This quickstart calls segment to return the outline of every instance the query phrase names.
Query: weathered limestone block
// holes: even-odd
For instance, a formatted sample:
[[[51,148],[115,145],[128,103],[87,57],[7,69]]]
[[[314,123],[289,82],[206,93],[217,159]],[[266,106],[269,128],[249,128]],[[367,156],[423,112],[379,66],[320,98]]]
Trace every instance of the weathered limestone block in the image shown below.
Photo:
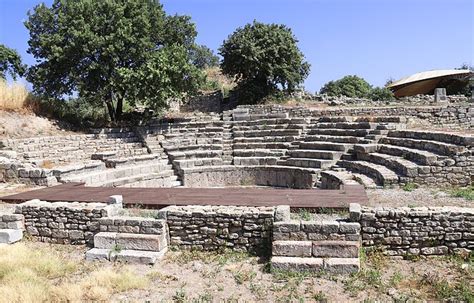
[[[277,256],[303,257],[311,257],[312,249],[312,241],[273,241],[272,246],[272,255]]]

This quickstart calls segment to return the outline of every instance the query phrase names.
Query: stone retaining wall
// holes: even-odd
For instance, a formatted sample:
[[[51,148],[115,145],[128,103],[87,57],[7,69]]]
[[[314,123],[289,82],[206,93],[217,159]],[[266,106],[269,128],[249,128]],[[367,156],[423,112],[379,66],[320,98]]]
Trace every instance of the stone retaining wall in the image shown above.
[[[338,116],[402,116],[424,120],[435,126],[444,127],[465,128],[469,129],[474,127],[473,117],[474,115],[474,104],[470,103],[461,103],[444,106],[389,106],[385,107],[381,106],[373,107],[346,107],[323,109],[319,108],[297,107],[286,107],[278,105],[240,106],[237,109],[248,108],[250,114],[265,114],[288,113],[290,117],[313,117]]]
[[[219,166],[221,167],[200,168],[185,170],[183,173],[183,185],[187,187],[213,187],[236,186],[246,186],[255,185],[305,189],[313,187],[317,180],[317,176],[307,169],[294,167],[274,166]]]
[[[113,215],[117,212],[120,204],[110,205],[103,203],[90,203],[48,202],[37,200],[30,200],[17,206],[15,213],[23,215],[26,229],[26,232],[34,238],[42,242],[65,244],[91,244],[95,233],[99,232],[99,219]]]
[[[422,255],[444,255],[450,253],[472,252],[474,248],[474,208],[444,207],[388,208],[390,207],[378,208],[361,207],[360,211],[351,211],[352,218],[358,220],[362,227],[362,236],[363,246],[370,247],[382,247],[387,254],[393,256]]]
[[[235,250],[255,252],[269,252],[271,243],[271,232],[274,219],[275,208],[271,207],[236,207],[230,206],[226,207],[214,206],[170,206],[160,210],[160,217],[165,218],[168,225],[170,241],[170,245],[185,249],[212,250],[227,248]]]

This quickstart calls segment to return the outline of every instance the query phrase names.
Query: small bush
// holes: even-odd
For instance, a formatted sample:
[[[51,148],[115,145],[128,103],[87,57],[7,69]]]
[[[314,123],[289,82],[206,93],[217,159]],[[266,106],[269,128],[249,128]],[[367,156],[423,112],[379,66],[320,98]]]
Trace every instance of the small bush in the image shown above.
[[[405,184],[402,188],[404,191],[411,192],[418,188],[418,185],[414,183],[409,182]]]
[[[451,196],[456,197],[463,198],[470,201],[474,200],[474,186],[471,186],[463,188],[458,188],[451,191]]]
[[[368,96],[368,98],[374,101],[390,101],[395,99],[395,97],[392,91],[389,89],[387,88],[375,87],[373,88],[372,88]]]

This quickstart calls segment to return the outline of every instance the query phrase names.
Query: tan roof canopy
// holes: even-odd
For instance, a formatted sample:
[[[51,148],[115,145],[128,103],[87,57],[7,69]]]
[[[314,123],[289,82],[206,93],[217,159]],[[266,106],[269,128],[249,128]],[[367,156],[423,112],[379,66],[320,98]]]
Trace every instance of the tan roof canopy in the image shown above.
[[[421,72],[401,79],[386,86],[393,91],[396,97],[410,96],[420,94],[429,94],[444,80],[455,80],[466,81],[469,77],[474,76],[473,72],[469,70],[435,70],[431,71]]]

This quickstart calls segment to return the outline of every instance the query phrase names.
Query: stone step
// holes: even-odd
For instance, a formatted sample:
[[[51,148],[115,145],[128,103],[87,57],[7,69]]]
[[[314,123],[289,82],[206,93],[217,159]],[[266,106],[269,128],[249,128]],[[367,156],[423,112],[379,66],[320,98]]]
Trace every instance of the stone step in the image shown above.
[[[154,173],[157,173],[170,170],[170,165],[164,165],[160,163],[154,163],[152,164],[145,164],[125,166],[113,169],[106,169],[101,171],[93,172],[85,174],[80,174],[72,176],[68,176],[61,181],[63,182],[84,182],[88,185],[98,184],[118,179],[136,176],[141,176]]]
[[[343,143],[356,144],[363,140],[362,138],[353,136],[341,136],[321,135],[311,135],[309,134],[304,137],[305,142],[318,142],[322,141],[324,142]]]
[[[23,237],[23,231],[20,229],[0,229],[0,244],[11,244],[20,241]]]
[[[398,137],[416,139],[420,140],[435,141],[442,142],[454,145],[461,145],[467,147],[474,147],[474,137],[470,134],[456,134],[450,133],[429,131],[403,130],[398,130],[396,131],[391,131],[388,136],[391,137]]]
[[[190,159],[209,158],[213,158],[220,157],[222,154],[222,149],[220,150],[199,150],[185,151],[181,151],[169,152],[168,155],[171,160],[181,160]]]
[[[400,146],[403,147],[428,151],[439,155],[452,156],[466,151],[467,150],[465,146],[455,145],[448,143],[441,142],[437,141],[433,141],[416,139],[407,138],[389,137],[381,138],[379,143],[383,144]]]
[[[327,142],[320,142],[317,141],[313,142],[300,142],[299,145],[299,149],[303,149],[324,150],[329,150],[336,151],[347,152],[352,148],[352,144],[337,143]]]
[[[167,251],[167,248],[164,249],[158,252],[151,251],[129,250],[125,250],[117,251],[109,249],[93,248],[87,251],[85,256],[86,260],[91,261],[102,260],[123,262],[125,263],[144,264],[148,264],[152,265],[163,258]]]
[[[310,130],[309,130],[307,134],[310,135],[320,135],[341,136],[362,137],[364,137],[369,134],[369,130],[367,129],[339,129],[325,128],[317,129],[319,128],[315,128]]]
[[[52,171],[53,175],[59,179],[60,181],[62,177],[71,176],[79,174],[89,173],[91,172],[105,170],[106,166],[102,161],[98,160],[89,161],[85,163],[69,165],[55,168]]]
[[[248,131],[267,130],[288,130],[297,129],[302,130],[304,129],[306,125],[304,124],[256,124],[254,125],[235,125],[232,129],[234,132],[239,131]]]
[[[234,165],[245,166],[266,165],[276,165],[278,160],[279,160],[279,157],[235,157],[235,155],[233,159],[234,161]]]
[[[358,183],[362,185],[367,189],[373,189],[377,188],[377,184],[376,184],[375,180],[368,176],[363,174],[357,173],[352,173],[354,178]]]
[[[304,125],[307,121],[303,118],[284,118],[286,119],[281,118],[275,119],[276,118],[272,118],[268,119],[262,119],[250,121],[234,121],[233,123],[233,127],[243,126],[264,125],[272,125],[283,124],[287,125],[296,124]]]
[[[376,126],[376,124],[368,122],[337,122],[333,123],[329,122],[328,123],[324,122],[322,124],[321,122],[316,124],[310,129],[364,129],[374,129]]]
[[[98,232],[94,237],[94,247],[102,249],[112,249],[131,250],[154,251],[160,251],[167,247],[167,242],[165,234],[158,235],[148,234],[120,233],[110,232]]]
[[[280,157],[285,155],[286,154],[286,150],[282,149],[234,149],[233,152],[233,156],[236,157]]]
[[[283,161],[276,163],[280,165],[293,166],[308,168],[311,168],[326,169],[330,167],[335,164],[336,164],[336,160],[321,159],[303,158],[289,158]]]
[[[327,272],[333,274],[349,274],[358,272],[360,269],[360,262],[358,258],[325,258],[327,259],[319,258],[295,257],[273,256],[270,261],[272,270],[285,271],[312,272]]]
[[[139,164],[158,162],[164,164],[168,164],[168,159],[165,153],[160,154],[157,153],[153,154],[148,154],[128,157],[114,158],[110,158],[104,161],[107,168],[114,168],[122,166]]]
[[[279,143],[284,142],[291,142],[299,140],[300,136],[266,136],[262,137],[235,137],[234,140],[234,144],[237,143],[270,143],[275,142]]]
[[[340,189],[344,185],[355,185],[359,183],[354,180],[354,175],[346,170],[338,171],[331,170],[327,170],[320,173],[321,177],[321,189]]]
[[[404,159],[400,157],[394,156],[378,153],[370,153],[368,154],[357,154],[357,159],[360,160],[369,162],[381,165],[386,167],[394,171],[399,175],[410,177],[414,177],[418,176],[420,167],[420,173],[424,172],[421,169],[422,167],[415,163]],[[428,166],[428,173],[430,170]]]
[[[181,142],[175,142],[171,143],[167,142],[169,143],[163,143],[163,147],[167,152],[184,151],[188,151],[209,150],[222,150],[223,146],[222,144],[194,144],[188,145]]]
[[[382,186],[387,185],[394,184],[398,183],[398,175],[393,171],[383,166],[376,164],[364,161],[353,161],[341,160],[337,162],[337,166],[338,165],[345,168],[350,171],[364,174],[369,176],[374,179],[378,185]]]
[[[393,145],[377,144],[377,151],[380,153],[386,154],[394,156],[402,157],[408,160],[412,161],[421,165],[428,165],[426,166],[436,165],[439,160],[439,156],[431,152],[403,147]]]
[[[234,143],[232,147],[236,150],[243,149],[287,149],[291,146],[291,142],[257,142],[255,143],[250,142],[246,143]]]
[[[311,123],[327,122],[333,123],[342,122],[353,122],[354,118],[355,117],[347,116],[324,116],[326,117],[313,118],[311,119]]]
[[[340,241],[327,240],[323,241],[312,241],[312,256],[316,257],[329,258],[358,258],[360,245],[359,241]]]
[[[174,160],[173,163],[175,167],[175,168],[179,169],[192,168],[200,166],[207,166],[222,165],[223,161],[224,160],[220,157],[213,157],[209,158],[198,158],[192,159]]]
[[[272,130],[263,130],[241,131],[235,131],[233,132],[234,136],[234,138],[243,137],[259,137],[274,136],[272,137],[279,136],[299,136],[301,132],[301,130],[297,129],[292,129],[276,130],[270,129]]]
[[[289,150],[288,153],[292,158],[307,158],[322,159],[333,160],[337,160],[342,156],[343,152],[323,150],[312,150],[297,149],[293,150]]]
[[[170,183],[178,179],[177,178],[170,166],[170,170],[163,171],[156,173],[152,173],[137,175],[122,177],[123,178],[112,179],[102,182],[94,184],[95,186],[110,187],[119,187],[134,183],[162,179],[168,181],[167,183]]]

